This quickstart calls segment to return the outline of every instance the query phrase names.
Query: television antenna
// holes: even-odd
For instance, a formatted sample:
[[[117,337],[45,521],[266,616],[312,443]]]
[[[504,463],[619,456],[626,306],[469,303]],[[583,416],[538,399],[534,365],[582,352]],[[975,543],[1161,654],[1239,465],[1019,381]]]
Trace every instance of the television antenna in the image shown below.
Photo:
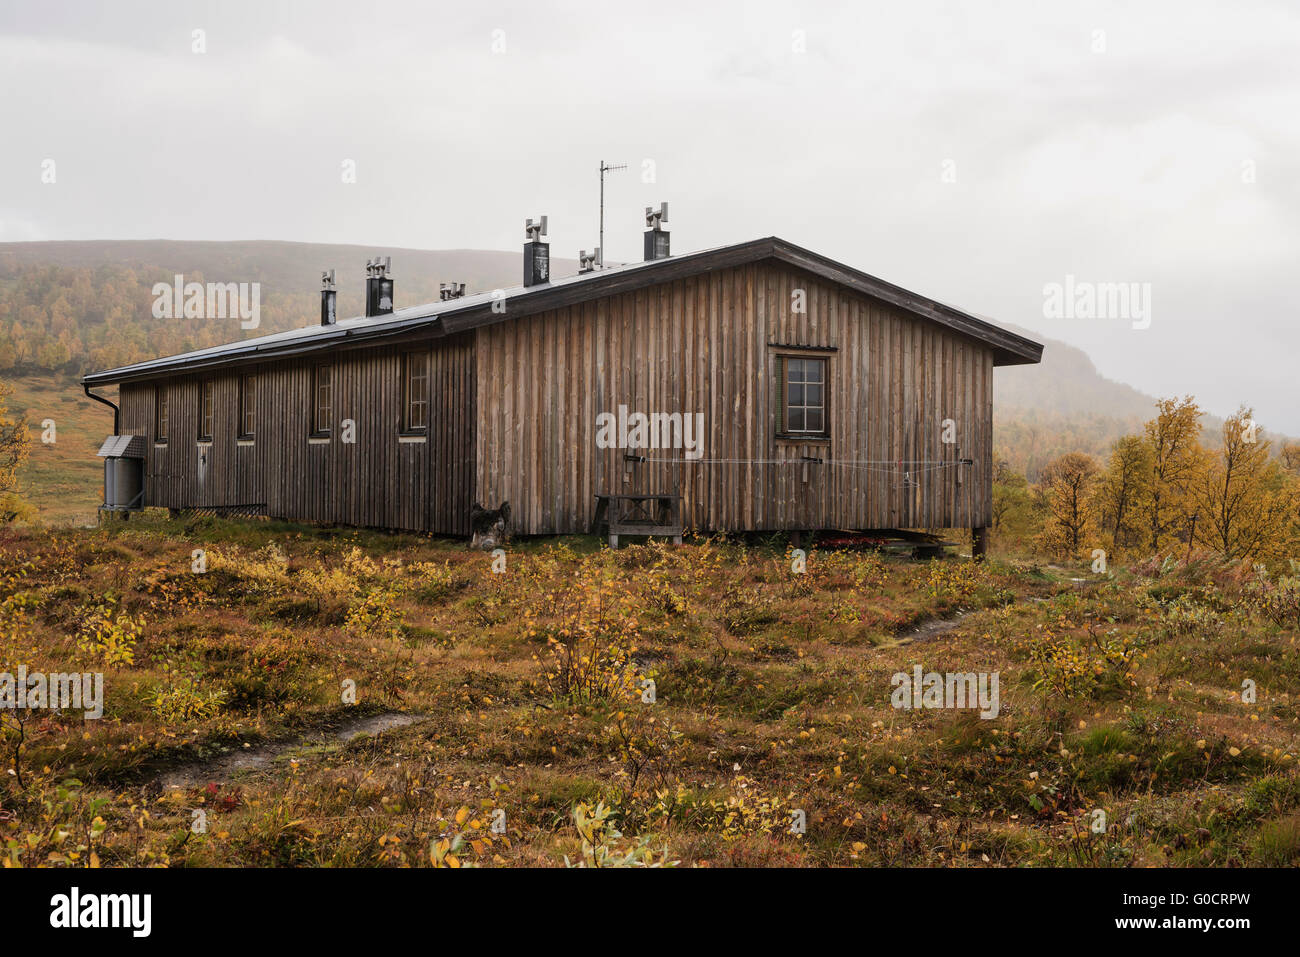
[[[606,172],[626,170],[627,164],[611,165],[602,160],[599,167],[600,175],[600,204],[599,227],[599,239],[597,268],[603,268],[603,251],[605,247],[603,231],[604,209],[604,184]]]

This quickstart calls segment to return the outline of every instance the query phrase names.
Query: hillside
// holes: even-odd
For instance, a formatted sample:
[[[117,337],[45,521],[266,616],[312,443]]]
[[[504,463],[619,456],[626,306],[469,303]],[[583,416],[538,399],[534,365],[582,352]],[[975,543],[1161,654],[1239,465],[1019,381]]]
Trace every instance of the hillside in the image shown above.
[[[1105,459],[1114,440],[1138,430],[1154,413],[1156,398],[1130,386],[1102,376],[1084,350],[1010,323],[998,322],[1001,326],[1044,343],[1043,361],[1037,365],[1016,366],[997,371],[994,382],[995,422],[995,454],[1032,479],[1046,463],[1068,451],[1080,451]],[[1207,440],[1212,440],[1223,420],[1208,415],[1202,418]]]
[[[1037,365],[1016,367],[998,375],[995,384],[995,397],[999,410],[1037,411],[1046,415],[1073,417],[1090,414],[1113,419],[1148,418],[1156,398],[1128,385],[1104,377],[1084,351],[1059,340],[1047,338],[1035,331],[989,317],[980,317],[1045,344],[1042,362]]]

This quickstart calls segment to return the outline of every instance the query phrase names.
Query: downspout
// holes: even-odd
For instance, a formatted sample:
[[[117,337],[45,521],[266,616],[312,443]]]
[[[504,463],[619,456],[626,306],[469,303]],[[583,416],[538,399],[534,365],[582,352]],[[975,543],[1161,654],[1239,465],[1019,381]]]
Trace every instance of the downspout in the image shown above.
[[[91,386],[87,384],[83,384],[84,392],[86,396],[112,408],[114,413],[114,435],[120,434],[120,410],[118,406],[112,402],[91,392]]]

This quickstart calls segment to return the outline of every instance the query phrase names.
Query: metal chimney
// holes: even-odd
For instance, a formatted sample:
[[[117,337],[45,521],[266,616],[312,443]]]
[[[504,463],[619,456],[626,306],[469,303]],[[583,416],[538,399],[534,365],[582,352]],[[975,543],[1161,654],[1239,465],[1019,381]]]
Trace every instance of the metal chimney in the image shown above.
[[[526,242],[524,248],[524,265],[523,286],[530,286],[549,282],[549,243],[540,241],[542,237],[547,235],[547,216],[542,216],[536,224],[531,218],[526,221]]]
[[[579,261],[579,274],[595,271],[600,261],[600,250],[598,247],[592,254],[588,254],[585,250],[580,250]]]
[[[337,320],[336,300],[337,294],[335,283],[335,270],[322,271],[321,308],[321,326],[333,326]]]
[[[662,224],[668,220],[668,204],[664,201],[657,211],[647,206],[645,210],[647,230],[644,235],[644,256],[645,262],[670,257],[670,233],[662,228]]]
[[[392,313],[394,308],[394,283],[389,271],[391,264],[391,256],[380,259],[377,255],[373,260],[367,260],[366,301],[366,317],[372,317]]]
[[[447,301],[463,297],[465,295],[466,283],[440,283],[439,296],[440,294],[440,301]]]

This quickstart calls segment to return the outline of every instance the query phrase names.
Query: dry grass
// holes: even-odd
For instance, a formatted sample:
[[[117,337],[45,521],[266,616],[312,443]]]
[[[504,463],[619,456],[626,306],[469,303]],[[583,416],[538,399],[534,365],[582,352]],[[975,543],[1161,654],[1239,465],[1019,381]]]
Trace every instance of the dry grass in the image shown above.
[[[0,543],[0,670],[104,671],[107,683],[104,719],[42,713],[28,725],[17,769],[7,735],[6,780],[0,787],[0,833],[9,863],[224,865],[529,865],[598,864],[931,866],[1249,864],[1296,862],[1300,787],[1295,770],[1300,622],[1278,617],[1274,585],[1206,564],[1149,578],[1129,574],[1083,589],[1027,563],[908,562],[862,554],[811,553],[807,575],[793,575],[781,546],[698,541],[682,547],[636,546],[612,553],[588,539],[522,543],[511,549],[505,574],[459,543],[267,523],[173,522],[154,516],[99,530],[12,531]],[[1002,710],[993,721],[953,710],[898,710],[890,705],[891,676],[919,664],[929,671],[998,672]],[[337,733],[359,717],[390,712],[416,717],[413,723],[347,741]],[[911,641],[917,624],[956,617],[953,627]],[[186,786],[165,791],[159,777],[181,767]],[[206,550],[207,572],[191,572],[193,549]],[[793,811],[803,811],[807,833],[789,833]],[[1255,704],[1240,700],[1245,678],[1257,683]],[[356,704],[343,702],[345,682],[355,683]]]

